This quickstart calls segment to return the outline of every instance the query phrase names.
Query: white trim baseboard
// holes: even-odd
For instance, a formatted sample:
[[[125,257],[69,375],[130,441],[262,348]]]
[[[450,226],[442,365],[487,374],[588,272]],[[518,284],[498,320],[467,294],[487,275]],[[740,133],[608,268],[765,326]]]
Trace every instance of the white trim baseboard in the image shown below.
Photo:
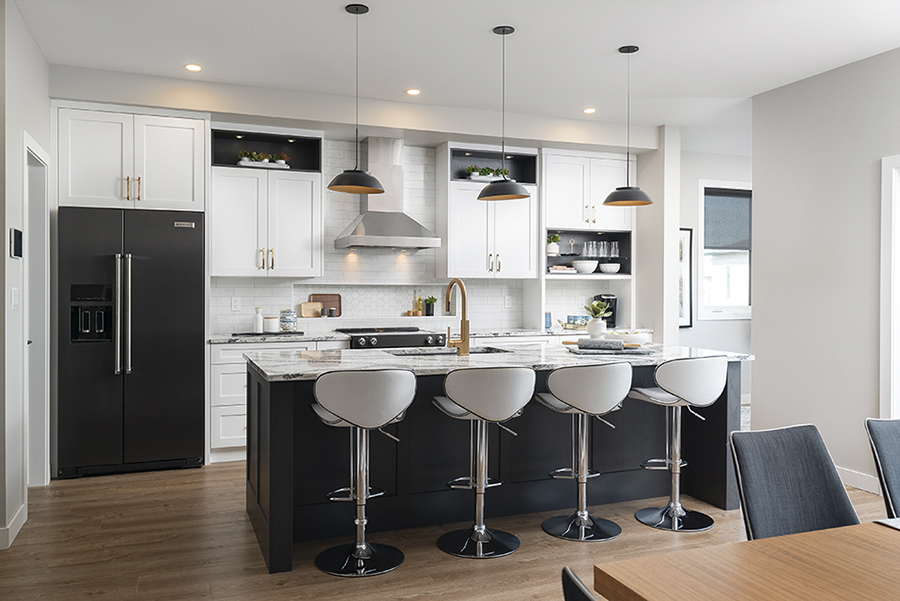
[[[844,484],[859,489],[876,494],[881,494],[879,481],[877,476],[871,475],[841,467],[837,467],[838,472]]]
[[[27,519],[27,504],[23,504],[18,509],[10,522],[7,526],[0,528],[0,550],[4,550],[9,549]]]

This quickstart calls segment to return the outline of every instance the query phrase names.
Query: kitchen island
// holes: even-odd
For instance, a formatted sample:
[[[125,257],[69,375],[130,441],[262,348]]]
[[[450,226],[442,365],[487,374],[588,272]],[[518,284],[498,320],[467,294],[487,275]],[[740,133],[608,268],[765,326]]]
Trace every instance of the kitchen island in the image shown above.
[[[728,378],[724,392],[715,404],[701,411],[706,421],[685,416],[683,454],[690,465],[683,471],[682,492],[728,510],[739,506],[727,433],[740,428],[740,362],[752,356],[682,347],[656,347],[650,355],[575,355],[561,345],[516,345],[507,352],[476,352],[466,357],[444,354],[408,355],[402,349],[263,352],[248,353],[248,388],[247,509],[270,573],[292,570],[292,543],[354,534],[348,504],[327,502],[326,492],[348,485],[349,447],[346,429],[324,426],[312,412],[314,378],[329,371],[383,368],[410,369],[417,375],[417,395],[404,420],[386,429],[402,440],[398,444],[376,433],[372,435],[371,483],[387,491],[368,505],[370,532],[471,520],[471,500],[465,491],[447,489],[446,481],[469,473],[468,426],[464,421],[450,419],[432,405],[432,397],[443,394],[443,376],[454,369],[475,367],[526,366],[537,370],[537,391],[546,391],[546,375],[557,367],[627,361],[633,365],[633,386],[652,386],[654,366],[672,358],[723,355],[729,357]],[[490,491],[486,508],[488,518],[572,507],[575,482],[549,479],[548,472],[571,464],[570,418],[532,401],[521,416],[506,424],[519,434],[515,437],[492,427],[490,443],[491,476],[503,480],[503,485]],[[603,474],[589,482],[591,504],[668,495],[670,479],[669,473],[640,469],[642,460],[665,456],[664,408],[630,399],[606,418],[617,426],[614,430],[592,419],[591,465]]]

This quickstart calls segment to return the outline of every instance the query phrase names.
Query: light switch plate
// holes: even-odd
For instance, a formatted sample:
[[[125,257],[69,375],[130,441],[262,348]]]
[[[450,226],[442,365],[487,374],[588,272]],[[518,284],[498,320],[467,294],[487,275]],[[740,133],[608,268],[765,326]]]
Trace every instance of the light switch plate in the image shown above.
[[[241,309],[241,304],[240,297],[232,297],[231,300],[231,311],[235,312],[239,312]]]
[[[10,306],[11,310],[18,310],[20,303],[20,289],[17,287],[10,287]]]
[[[513,297],[511,296],[505,296],[504,299],[504,308],[508,308],[506,309],[512,308],[513,302]]]

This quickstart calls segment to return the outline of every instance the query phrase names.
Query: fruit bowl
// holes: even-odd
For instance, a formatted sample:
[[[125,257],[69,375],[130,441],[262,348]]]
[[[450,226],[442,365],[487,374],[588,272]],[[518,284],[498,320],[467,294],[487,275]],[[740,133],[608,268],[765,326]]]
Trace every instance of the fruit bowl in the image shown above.
[[[576,260],[572,261],[572,265],[578,273],[592,273],[597,267],[599,262],[596,260]]]

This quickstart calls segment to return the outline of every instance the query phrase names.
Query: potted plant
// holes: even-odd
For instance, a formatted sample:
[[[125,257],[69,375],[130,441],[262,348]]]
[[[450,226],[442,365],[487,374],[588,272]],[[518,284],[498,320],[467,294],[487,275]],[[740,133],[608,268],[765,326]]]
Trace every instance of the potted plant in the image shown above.
[[[496,176],[501,177],[508,177],[509,173],[509,169],[503,169],[499,168],[493,170],[493,174]]]
[[[244,162],[245,163],[250,162],[251,158],[251,152],[246,150],[239,150],[238,155],[240,162]]]
[[[425,316],[434,316],[434,308],[437,301],[436,297],[432,296],[427,297],[429,298],[424,299],[423,304],[424,302],[424,312]]]
[[[276,155],[276,163],[281,165],[285,165],[287,161],[291,160],[291,157],[286,154],[287,153],[281,152]]]
[[[595,300],[589,305],[584,306],[592,318],[588,323],[586,327],[589,334],[590,338],[601,338],[605,333],[607,328],[605,318],[611,316],[612,312],[608,311],[609,305],[606,301]]]
[[[270,155],[266,153],[262,153],[252,152],[250,156],[251,161],[258,162],[269,163]]]
[[[484,176],[489,176],[493,175],[494,171],[492,168],[488,167],[483,167],[479,169],[479,175]]]
[[[471,179],[475,176],[479,175],[480,169],[477,165],[471,165],[465,169],[468,177]]]
[[[561,239],[560,234],[547,234],[547,256],[558,256],[560,249],[558,243]]]

